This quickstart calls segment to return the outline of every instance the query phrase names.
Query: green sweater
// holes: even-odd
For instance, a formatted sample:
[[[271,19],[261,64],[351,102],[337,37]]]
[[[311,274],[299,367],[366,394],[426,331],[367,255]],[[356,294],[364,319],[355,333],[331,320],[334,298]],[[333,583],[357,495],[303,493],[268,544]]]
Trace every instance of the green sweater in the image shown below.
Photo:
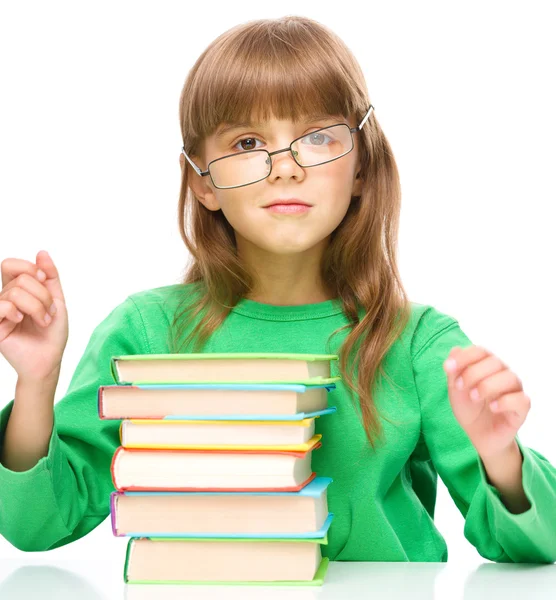
[[[488,483],[482,462],[451,410],[443,364],[453,346],[472,345],[456,320],[430,306],[412,303],[412,318],[403,333],[389,350],[383,365],[390,381],[383,378],[375,398],[380,413],[391,421],[382,420],[386,441],[374,450],[368,445],[360,418],[341,380],[329,394],[329,404],[338,410],[316,420],[316,433],[322,433],[322,446],[312,454],[313,470],[334,480],[327,490],[329,509],[335,516],[329,531],[329,544],[321,546],[323,554],[336,561],[448,561],[447,544],[433,521],[438,473],[465,520],[464,535],[485,559],[500,562],[532,562],[551,563],[556,561],[556,469],[544,456],[517,441],[523,456],[523,487],[532,507],[521,515],[509,513],[495,488]],[[67,393],[54,406],[54,427],[47,454],[30,470],[15,473],[0,464],[0,533],[14,546],[25,551],[46,551],[78,540],[99,525],[109,514],[109,495],[114,490],[110,470],[111,459],[119,443],[119,421],[102,420],[98,418],[97,391],[100,385],[114,384],[109,365],[113,355],[171,352],[166,338],[179,295],[192,289],[179,284],[136,292],[125,299],[96,327],[72,377]],[[337,300],[294,306],[278,306],[242,299],[207,343],[206,352],[259,352],[338,353],[347,330],[335,335],[326,346],[331,331],[348,324]],[[13,403],[13,399],[0,411],[0,446]],[[331,362],[333,376],[340,375],[337,361]]]

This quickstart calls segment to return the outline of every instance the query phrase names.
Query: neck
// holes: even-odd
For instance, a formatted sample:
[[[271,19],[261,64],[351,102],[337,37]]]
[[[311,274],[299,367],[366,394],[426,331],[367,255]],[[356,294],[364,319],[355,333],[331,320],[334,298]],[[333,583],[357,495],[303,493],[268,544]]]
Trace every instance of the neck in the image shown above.
[[[325,244],[329,241],[326,239],[319,245],[299,253],[274,254],[247,243],[238,243],[238,253],[250,272],[255,274],[255,283],[254,288],[245,298],[266,304],[279,305],[297,305],[317,303],[333,299],[337,296],[334,291],[326,286],[322,280],[320,273],[320,267]]]

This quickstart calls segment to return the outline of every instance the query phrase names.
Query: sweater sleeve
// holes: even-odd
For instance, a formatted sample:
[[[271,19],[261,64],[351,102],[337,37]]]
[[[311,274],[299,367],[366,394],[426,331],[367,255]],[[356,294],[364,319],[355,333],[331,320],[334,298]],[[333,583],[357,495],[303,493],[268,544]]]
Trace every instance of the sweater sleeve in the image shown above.
[[[550,563],[556,562],[556,468],[540,453],[523,445],[516,435],[516,441],[523,457],[522,470],[523,489],[532,507],[523,513],[513,514],[507,510],[497,489],[489,483],[480,457],[453,413],[448,394],[447,379],[443,364],[453,346],[467,347],[472,344],[455,319],[438,311],[432,307],[427,307],[418,322],[412,340],[412,355],[414,379],[421,406],[422,432],[434,466],[447,488],[457,507],[465,519],[464,534],[467,540],[475,546],[482,557],[497,562]]]
[[[15,547],[24,551],[41,551],[53,549],[81,538],[101,523],[109,514],[109,496],[114,489],[110,469],[112,457],[119,444],[119,420],[101,420],[98,415],[98,388],[102,385],[111,385],[115,383],[110,370],[110,358],[116,355],[150,353],[141,315],[133,299],[128,297],[111,311],[108,315],[94,330],[73,375],[66,395],[54,404],[54,424],[48,447],[48,454],[40,459],[32,468],[21,472],[12,471],[0,463],[0,533]],[[0,412],[0,448],[3,441],[6,427],[13,405],[13,398]]]

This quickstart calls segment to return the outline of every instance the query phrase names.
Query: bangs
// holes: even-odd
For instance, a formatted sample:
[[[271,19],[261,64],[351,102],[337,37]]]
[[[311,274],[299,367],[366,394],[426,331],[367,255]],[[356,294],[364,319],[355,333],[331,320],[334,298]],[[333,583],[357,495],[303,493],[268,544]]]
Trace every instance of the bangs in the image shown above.
[[[219,125],[252,122],[261,123],[273,118],[298,122],[331,116],[348,118],[360,108],[360,91],[350,77],[342,59],[326,37],[306,35],[312,31],[290,32],[278,36],[270,32],[264,35],[255,27],[240,36],[225,38],[215,45],[204,59],[203,68],[196,72],[192,82],[192,96],[188,101],[190,120],[184,127],[197,140],[213,134]]]

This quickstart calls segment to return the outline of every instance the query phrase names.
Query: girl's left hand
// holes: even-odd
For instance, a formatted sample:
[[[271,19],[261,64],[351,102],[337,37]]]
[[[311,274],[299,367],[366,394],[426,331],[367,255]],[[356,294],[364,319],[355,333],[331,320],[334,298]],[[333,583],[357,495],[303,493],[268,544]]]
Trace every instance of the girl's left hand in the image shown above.
[[[498,358],[484,348],[474,345],[464,348],[453,346],[443,366],[448,376],[448,389],[451,406],[456,418],[483,460],[504,453],[515,441],[515,435],[525,420],[531,405],[530,398],[524,393],[521,380]],[[454,370],[449,370],[452,358],[455,362]]]

